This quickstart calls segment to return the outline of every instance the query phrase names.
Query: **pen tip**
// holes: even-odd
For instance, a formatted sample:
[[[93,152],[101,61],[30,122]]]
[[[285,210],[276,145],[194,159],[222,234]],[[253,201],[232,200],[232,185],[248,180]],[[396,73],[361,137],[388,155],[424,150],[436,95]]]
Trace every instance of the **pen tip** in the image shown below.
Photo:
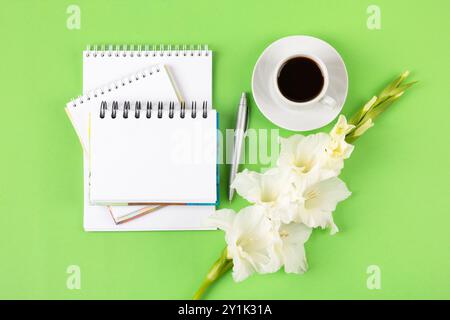
[[[243,92],[241,95],[240,104],[245,104],[247,101],[246,92]]]
[[[229,195],[229,201],[231,202],[233,198],[234,194],[234,189],[232,188],[230,188]]]

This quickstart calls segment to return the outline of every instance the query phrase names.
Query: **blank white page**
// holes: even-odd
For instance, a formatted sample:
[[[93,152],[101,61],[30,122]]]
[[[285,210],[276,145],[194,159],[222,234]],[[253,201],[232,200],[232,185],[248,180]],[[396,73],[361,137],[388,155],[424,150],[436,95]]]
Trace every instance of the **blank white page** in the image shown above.
[[[216,203],[217,181],[217,120],[215,110],[210,110],[205,119],[199,111],[195,118],[191,118],[191,110],[186,110],[186,116],[182,119],[179,110],[175,111],[173,118],[169,118],[168,110],[164,111],[160,119],[154,109],[149,119],[144,108],[141,112],[139,118],[135,117],[134,110],[129,111],[129,117],[123,118],[123,109],[118,109],[116,118],[111,118],[111,107],[105,113],[105,117],[101,119],[99,111],[91,114],[90,147],[90,202],[96,204],[157,203],[177,203],[210,204]]]

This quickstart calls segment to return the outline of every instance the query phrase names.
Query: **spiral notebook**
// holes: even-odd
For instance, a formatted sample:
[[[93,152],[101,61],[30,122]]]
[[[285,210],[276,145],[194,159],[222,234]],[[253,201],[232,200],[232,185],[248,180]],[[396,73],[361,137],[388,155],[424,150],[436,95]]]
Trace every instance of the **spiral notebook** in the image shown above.
[[[104,83],[102,87],[95,88],[82,96],[68,103],[66,108],[67,112],[78,135],[85,151],[89,151],[89,139],[88,135],[89,129],[89,116],[92,109],[98,109],[103,99],[122,101],[131,97],[137,101],[142,100],[146,100],[150,97],[155,97],[161,101],[171,101],[178,100],[178,97],[167,72],[165,65],[160,64],[148,66],[137,72],[129,73],[125,74],[120,77],[108,82]],[[105,65],[105,70],[98,70],[89,77],[90,82],[99,75],[104,75],[108,69]]]
[[[75,127],[86,133],[78,133],[84,147],[84,228],[88,231],[133,231],[156,230],[203,230],[212,228],[206,226],[205,221],[209,215],[213,213],[215,208],[211,206],[167,206],[139,218],[123,224],[116,224],[111,215],[117,217],[131,215],[136,212],[140,214],[148,210],[154,210],[155,206],[98,206],[89,204],[89,155],[86,149],[87,140],[88,117],[86,111],[81,111],[79,107],[82,98],[90,97],[115,87],[114,83],[122,83],[117,79],[124,80],[124,76],[135,73],[159,63],[165,63],[165,68],[170,70],[169,80],[173,83],[171,88],[176,87],[169,100],[173,100],[175,95],[180,101],[185,99],[191,101],[208,101],[208,107],[212,106],[212,54],[207,47],[181,47],[173,49],[169,46],[156,48],[155,47],[105,46],[100,48],[92,47],[83,52],[83,91],[85,95],[68,104],[66,109]],[[154,98],[147,93],[143,100]],[[74,101],[79,106],[73,107]],[[158,78],[160,73],[155,74]]]
[[[92,101],[89,138],[90,142],[90,200],[92,204],[105,205],[141,204],[146,203],[215,205],[217,201],[217,115],[215,110],[208,110],[206,100],[199,106],[196,101],[189,104],[173,102],[168,103],[147,101],[103,102],[95,107],[96,101]]]

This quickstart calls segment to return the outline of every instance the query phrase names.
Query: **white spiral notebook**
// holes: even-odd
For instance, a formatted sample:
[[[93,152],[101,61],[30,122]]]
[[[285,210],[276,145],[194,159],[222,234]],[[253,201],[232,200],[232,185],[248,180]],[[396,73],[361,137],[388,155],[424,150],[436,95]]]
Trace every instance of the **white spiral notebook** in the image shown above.
[[[166,77],[164,69],[161,73],[153,73],[154,77],[145,77],[145,82],[159,77],[158,86],[165,84],[165,89],[159,92],[157,97],[153,95],[149,85],[145,87],[139,100],[170,101],[206,101],[209,112],[212,104],[212,52],[203,47],[194,49],[185,47],[173,50],[169,47],[152,48],[146,47],[140,48],[115,47],[91,48],[83,52],[83,89],[85,95],[73,101],[67,105],[67,112],[78,132],[85,150],[84,163],[85,191],[84,228],[89,231],[166,230],[198,230],[211,229],[206,226],[205,219],[216,210],[213,206],[168,206],[149,214],[124,224],[117,225],[111,218],[111,213],[115,216],[126,215],[133,212],[146,210],[147,206],[107,206],[90,205],[89,200],[89,155],[86,149],[88,138],[89,111],[79,106],[86,105],[86,100],[92,101],[93,97],[102,97],[98,100],[123,101],[123,97],[111,96],[115,88],[121,86],[127,86],[126,81],[135,81],[130,76],[123,78],[127,74],[142,75],[142,70],[147,70],[156,64],[162,64],[170,70],[170,76]],[[165,92],[166,96],[162,96],[160,92]],[[168,80],[172,83],[167,87]],[[118,78],[125,81],[116,81]]]
[[[206,102],[200,107],[194,101],[189,108],[183,103],[178,104],[174,102],[167,103],[159,102],[154,104],[148,100],[143,106],[141,101],[133,101],[134,107],[130,101],[108,103],[104,101],[100,104],[92,100],[90,120],[90,200],[92,204],[115,205],[151,203],[176,204],[204,204],[215,205],[217,201],[217,118],[215,110],[208,110]]]

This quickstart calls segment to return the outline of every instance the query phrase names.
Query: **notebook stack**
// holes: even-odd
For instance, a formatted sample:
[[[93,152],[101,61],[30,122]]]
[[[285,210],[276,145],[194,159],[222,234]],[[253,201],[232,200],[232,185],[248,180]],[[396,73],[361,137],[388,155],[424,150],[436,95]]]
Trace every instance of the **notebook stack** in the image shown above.
[[[81,141],[84,157],[84,230],[89,231],[201,230],[209,229],[206,222],[208,216],[212,214],[218,201],[217,138],[218,115],[212,107],[212,52],[205,46],[191,47],[148,47],[104,46],[88,48],[83,54],[83,95],[69,102],[66,107],[66,111]]]

